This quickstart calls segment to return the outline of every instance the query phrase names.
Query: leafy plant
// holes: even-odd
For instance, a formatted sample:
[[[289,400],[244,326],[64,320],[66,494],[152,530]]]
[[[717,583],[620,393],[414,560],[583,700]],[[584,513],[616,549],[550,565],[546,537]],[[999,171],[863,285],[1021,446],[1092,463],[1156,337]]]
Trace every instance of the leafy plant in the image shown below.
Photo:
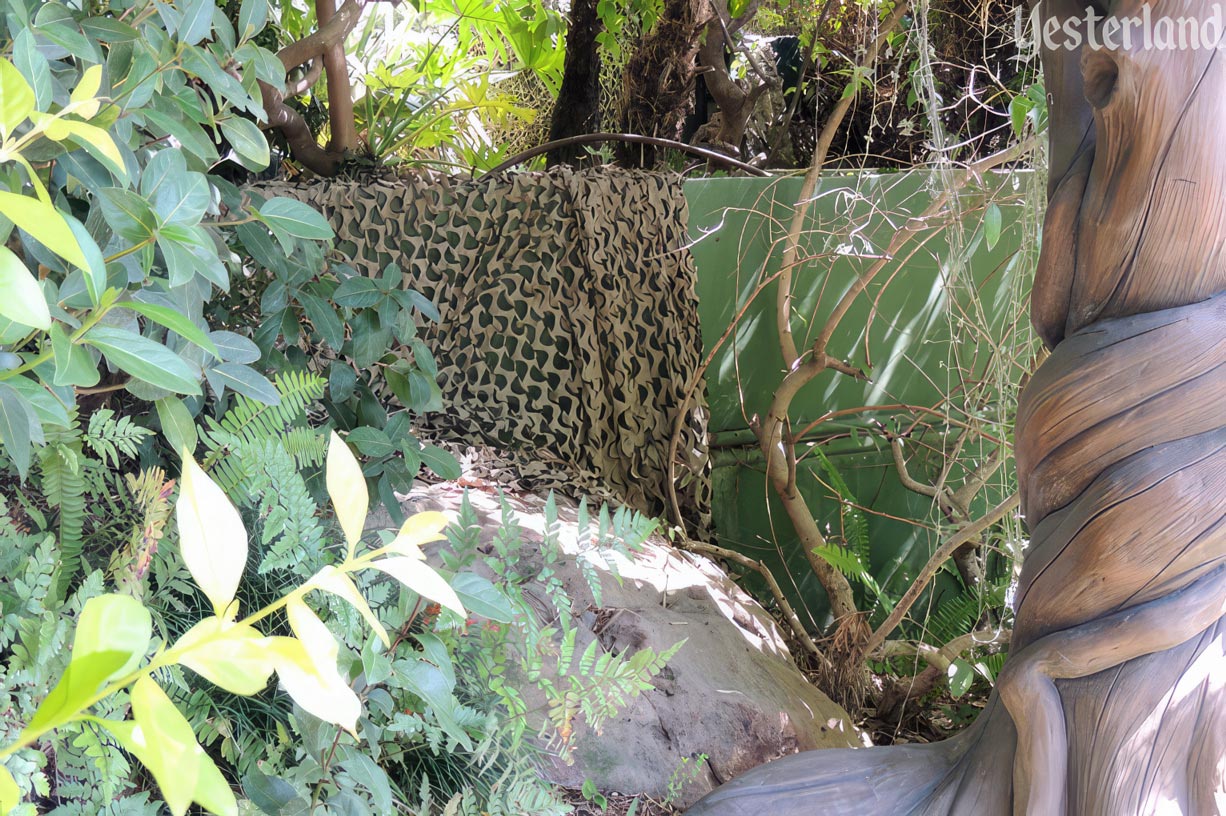
[[[362,553],[358,549],[369,501],[360,468],[340,439],[333,435],[328,454],[327,484],[346,542],[345,558],[336,566],[326,566],[292,592],[241,619],[235,597],[247,559],[247,535],[239,514],[220,489],[190,458],[186,459],[177,514],[181,552],[194,580],[208,599],[214,614],[200,621],[168,647],[152,644],[152,616],[139,600],[124,594],[100,594],[85,601],[81,608],[68,667],[16,738],[0,748],[0,760],[69,725],[87,724],[103,729],[151,772],[172,812],[183,815],[194,802],[215,813],[238,813],[235,796],[212,758],[201,749],[189,723],[154,678],[161,670],[180,664],[232,694],[251,695],[265,688],[274,671],[295,702],[312,715],[355,735],[362,704],[337,667],[338,646],[331,632],[303,600],[316,589],[336,596],[352,606],[384,644],[391,644],[387,633],[350,577],[361,570],[377,570],[464,616],[464,605],[448,584],[425,563],[420,544],[439,537],[447,519],[439,514],[421,514],[410,519],[390,542]],[[126,691],[132,705],[131,720],[91,714],[93,708]],[[0,766],[0,813],[15,809],[21,795],[11,771]],[[279,612],[285,615],[293,635],[264,635],[255,625]]]
[[[220,398],[228,389],[270,402],[276,394],[242,343],[209,324],[214,291],[226,291],[242,262],[226,248],[238,225],[249,227],[245,234],[278,243],[285,254],[323,259],[316,242],[333,237],[321,215],[295,200],[254,198],[209,172],[225,158],[257,171],[269,164],[269,148],[254,120],[263,116],[258,81],[281,85],[284,71],[273,55],[252,40],[268,13],[264,0],[245,0],[238,30],[206,0],[193,0],[167,14],[147,0],[79,6],[19,0],[5,17],[6,45],[0,57],[0,230],[9,248],[0,249],[0,433],[4,453],[23,478],[52,427],[67,428],[80,390],[123,391],[156,406],[163,429],[183,428],[192,412],[181,399],[203,397],[202,380]]]

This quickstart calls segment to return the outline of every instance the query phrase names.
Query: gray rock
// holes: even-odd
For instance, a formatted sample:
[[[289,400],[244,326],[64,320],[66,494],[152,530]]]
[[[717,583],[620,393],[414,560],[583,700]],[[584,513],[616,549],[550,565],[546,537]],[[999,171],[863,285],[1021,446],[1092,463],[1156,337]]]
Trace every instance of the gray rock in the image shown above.
[[[689,781],[673,804],[687,807],[718,784],[764,762],[802,750],[869,745],[845,711],[807,682],[795,667],[775,621],[709,559],[673,548],[660,535],[653,535],[632,560],[613,554],[621,584],[600,558],[593,561],[601,576],[602,599],[598,607],[576,563],[584,547],[578,542],[577,503],[561,496],[556,498],[565,560],[558,574],[574,603],[570,611],[578,628],[577,653],[597,638],[605,650],[666,649],[684,638],[687,642],[654,680],[654,688],[642,694],[597,733],[582,723],[576,726],[570,765],[557,761],[543,769],[552,782],[578,788],[589,777],[602,790],[664,798],[673,772],[686,757],[708,756],[699,773]],[[453,483],[419,486],[403,501],[406,512],[458,510],[465,489]],[[506,496],[517,515],[526,548],[543,540],[544,498]],[[468,496],[481,521],[483,543],[493,537],[501,517],[498,494],[473,488]],[[390,518],[372,518],[367,529],[390,526]],[[524,689],[528,702],[541,699],[535,689]]]

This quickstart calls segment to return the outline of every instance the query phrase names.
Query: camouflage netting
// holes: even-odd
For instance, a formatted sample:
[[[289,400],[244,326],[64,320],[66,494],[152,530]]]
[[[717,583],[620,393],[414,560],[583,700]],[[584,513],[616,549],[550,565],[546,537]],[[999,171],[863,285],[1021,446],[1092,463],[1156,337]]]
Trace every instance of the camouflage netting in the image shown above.
[[[441,323],[422,325],[423,336],[436,357],[446,410],[424,416],[419,430],[427,439],[449,443],[485,476],[516,487],[614,499],[650,514],[669,517],[667,450],[684,392],[700,365],[702,346],[695,290],[696,273],[687,245],[687,212],[678,177],[606,168],[585,171],[557,170],[463,180],[428,174],[261,185],[262,191],[299,198],[322,211],[338,233],[337,252],[360,271],[373,276],[394,262],[405,272],[404,285],[422,293],[439,308]],[[701,402],[685,415],[676,473],[679,507],[691,528],[706,529],[710,509],[705,402]]]

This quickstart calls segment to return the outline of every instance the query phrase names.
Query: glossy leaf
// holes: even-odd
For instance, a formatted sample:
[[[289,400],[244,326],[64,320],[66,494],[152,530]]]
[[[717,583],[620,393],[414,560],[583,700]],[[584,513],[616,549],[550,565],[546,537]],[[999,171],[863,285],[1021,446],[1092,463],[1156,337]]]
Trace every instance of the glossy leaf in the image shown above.
[[[116,366],[135,377],[155,386],[177,393],[197,395],[201,393],[197,376],[183,359],[166,347],[136,333],[113,328],[99,326],[92,329],[84,335],[83,340],[99,349]]]
[[[129,300],[116,304],[120,307],[132,310],[169,329],[185,339],[217,357],[220,357],[220,352],[210,337],[180,311],[164,305]]]
[[[301,238],[326,240],[334,237],[334,233],[323,215],[307,204],[288,198],[272,198],[259,208],[260,218],[274,230],[279,229],[293,236]]]
[[[87,349],[71,342],[61,323],[52,323],[49,334],[55,358],[55,366],[53,378],[53,384],[57,386],[71,386],[90,387],[97,384],[100,378],[97,364]]]
[[[247,534],[240,515],[221,490],[196,463],[191,456],[184,456],[180,497],[176,510],[182,556],[194,580],[209,599],[217,616],[224,618],[233,600],[247,560],[248,551]]]

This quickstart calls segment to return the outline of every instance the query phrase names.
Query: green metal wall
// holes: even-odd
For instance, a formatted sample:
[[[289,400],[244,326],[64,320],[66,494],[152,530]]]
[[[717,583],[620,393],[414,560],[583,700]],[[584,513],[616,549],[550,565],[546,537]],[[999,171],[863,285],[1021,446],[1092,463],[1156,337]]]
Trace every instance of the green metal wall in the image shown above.
[[[986,369],[992,347],[965,329],[964,320],[991,327],[997,337],[1016,319],[1020,294],[1028,290],[1027,253],[1019,253],[1024,231],[1022,198],[1034,176],[1022,172],[985,178],[982,190],[959,196],[963,229],[940,231],[916,250],[916,241],[904,249],[846,315],[830,346],[830,353],[864,366],[866,343],[874,358],[870,383],[827,372],[807,386],[792,405],[794,429],[829,411],[897,402],[933,406],[955,382],[949,362],[976,372]],[[747,419],[764,412],[783,374],[774,318],[775,290],[773,283],[746,308],[737,333],[717,354],[706,374],[714,455],[714,523],[723,543],[778,568],[786,564],[796,583],[787,590],[824,625],[825,595],[811,574],[784,512],[767,487]],[[897,226],[922,213],[932,200],[939,179],[919,173],[833,174],[823,178],[810,209],[801,251],[813,261],[796,270],[794,290],[798,348],[805,348],[858,275],[881,254]],[[801,179],[714,178],[686,182],[704,344],[710,352],[763,277],[776,271]],[[869,432],[870,419],[889,417],[887,412],[826,422],[815,438],[860,502],[874,511],[869,517],[873,570],[879,581],[901,592],[935,546],[935,534],[900,519],[932,519],[931,500],[902,488],[881,438]],[[825,478],[816,455],[800,461],[799,487],[822,521],[838,527],[838,506],[812,471]],[[989,250],[983,222],[990,196],[1000,214],[999,241]]]

